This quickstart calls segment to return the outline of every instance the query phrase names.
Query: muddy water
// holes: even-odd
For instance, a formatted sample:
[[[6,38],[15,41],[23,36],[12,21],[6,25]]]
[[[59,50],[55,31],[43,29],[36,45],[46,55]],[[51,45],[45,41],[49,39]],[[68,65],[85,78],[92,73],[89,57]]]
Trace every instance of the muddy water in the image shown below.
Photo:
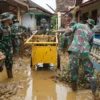
[[[31,59],[26,58],[20,59],[22,58],[18,58],[14,63],[13,70],[14,78],[12,79],[8,79],[6,74],[6,70],[4,69],[5,70],[1,73],[0,74],[0,84],[7,84],[11,82],[19,82],[19,86],[20,88],[17,92],[16,94],[11,97],[6,99],[1,99],[4,100],[93,100],[93,98],[92,94],[90,90],[84,90],[80,91],[82,90],[76,92],[72,92],[71,88],[66,85],[63,85],[63,84],[52,81],[52,79],[50,77],[54,75],[54,72],[49,70],[45,70],[43,69],[36,71],[31,70],[29,66],[30,60]]]

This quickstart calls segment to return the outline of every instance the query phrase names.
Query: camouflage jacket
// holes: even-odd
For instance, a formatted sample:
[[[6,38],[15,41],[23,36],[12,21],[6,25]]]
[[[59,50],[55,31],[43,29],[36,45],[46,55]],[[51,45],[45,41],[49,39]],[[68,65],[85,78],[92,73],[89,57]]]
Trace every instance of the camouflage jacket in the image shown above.
[[[11,29],[9,25],[8,27],[2,24],[0,28],[0,43],[3,44],[3,43],[9,45],[11,45]]]
[[[23,31],[22,33],[22,30],[26,30],[26,28],[22,25],[18,23],[14,23],[11,28],[12,36],[15,38],[17,38],[22,35]]]
[[[41,24],[40,29],[41,31],[42,29],[42,34],[46,34],[47,31],[49,31],[49,25],[47,24]]]
[[[91,48],[91,43],[89,43],[93,41],[91,41],[93,38],[94,33],[93,32],[88,25],[84,24],[75,24],[75,25],[71,27],[71,29],[74,33],[74,37],[71,45],[68,50],[68,51],[77,52],[85,53],[89,53]]]
[[[2,24],[0,27],[0,51],[4,53],[6,55],[8,55],[10,53],[11,43],[11,29],[9,25],[8,27]]]

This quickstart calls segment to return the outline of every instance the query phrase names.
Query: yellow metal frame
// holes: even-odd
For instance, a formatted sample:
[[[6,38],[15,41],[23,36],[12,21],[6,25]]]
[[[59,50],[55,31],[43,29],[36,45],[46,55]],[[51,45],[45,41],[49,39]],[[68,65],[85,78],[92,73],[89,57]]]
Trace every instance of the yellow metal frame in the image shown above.
[[[58,40],[57,35],[32,35],[26,42],[25,44],[32,44],[32,66],[33,68],[36,64],[41,63],[50,63],[54,64],[55,68],[57,65],[57,54]],[[32,39],[37,38],[35,37],[46,39],[44,38],[55,37],[56,39],[56,41],[54,42],[32,42]]]

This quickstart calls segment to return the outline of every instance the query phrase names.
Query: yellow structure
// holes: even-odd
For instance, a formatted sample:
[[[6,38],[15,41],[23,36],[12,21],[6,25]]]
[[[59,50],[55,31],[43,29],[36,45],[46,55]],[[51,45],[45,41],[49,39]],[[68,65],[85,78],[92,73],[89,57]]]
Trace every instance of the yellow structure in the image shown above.
[[[57,54],[58,40],[57,35],[32,35],[26,42],[26,44],[31,44],[32,46],[32,66],[33,68],[36,64],[41,63],[50,63],[54,64],[55,68],[57,65]]]

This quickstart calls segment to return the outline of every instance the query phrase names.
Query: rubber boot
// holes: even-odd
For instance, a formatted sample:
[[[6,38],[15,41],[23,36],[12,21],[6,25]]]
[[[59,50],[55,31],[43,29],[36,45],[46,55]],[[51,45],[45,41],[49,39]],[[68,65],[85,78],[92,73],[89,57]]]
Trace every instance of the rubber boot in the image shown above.
[[[75,80],[71,81],[71,86],[73,91],[76,91],[77,89],[77,82],[78,81]]]
[[[7,69],[7,72],[8,78],[13,78],[12,69]]]

